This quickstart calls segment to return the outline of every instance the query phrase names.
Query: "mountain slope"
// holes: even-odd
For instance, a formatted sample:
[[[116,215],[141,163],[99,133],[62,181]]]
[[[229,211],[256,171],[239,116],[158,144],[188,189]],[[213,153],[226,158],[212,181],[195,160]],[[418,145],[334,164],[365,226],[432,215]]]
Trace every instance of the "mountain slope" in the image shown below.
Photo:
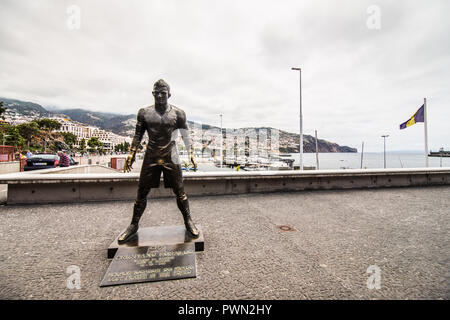
[[[131,124],[127,124],[127,121],[131,119],[136,119],[136,115],[131,114],[129,115],[121,115],[110,113],[98,112],[94,112],[82,109],[65,109],[61,110],[54,110],[53,113],[67,115],[71,120],[79,122],[88,125],[100,127],[102,129],[114,132],[122,135],[127,133],[130,129],[134,129],[134,126]]]
[[[33,116],[42,117],[49,116],[51,113],[44,108],[40,105],[35,103],[22,101],[21,100],[9,99],[1,97],[0,96],[0,100],[3,101],[3,106],[10,110],[14,110],[19,113],[28,116]]]
[[[132,136],[136,125],[136,114],[125,115],[103,112],[95,112],[78,108],[79,109],[56,109],[49,111],[40,105],[35,103],[5,98],[0,97],[0,101],[4,101],[4,106],[21,114],[36,117],[46,117],[54,115],[58,115],[70,118],[72,120],[86,125],[95,126],[105,130],[111,131],[117,134]],[[299,134],[290,133],[279,129],[280,152],[294,153],[299,151]],[[342,146],[322,139],[318,139],[318,146],[319,152],[357,152],[357,149],[346,146]],[[315,152],[315,138],[309,135],[304,135],[304,152]],[[261,129],[274,130],[274,128],[261,127],[259,128],[241,128],[245,130],[254,130],[258,133]],[[202,128],[205,130],[214,129],[219,130],[220,128],[203,123]],[[191,126],[195,123],[189,120],[187,125]]]

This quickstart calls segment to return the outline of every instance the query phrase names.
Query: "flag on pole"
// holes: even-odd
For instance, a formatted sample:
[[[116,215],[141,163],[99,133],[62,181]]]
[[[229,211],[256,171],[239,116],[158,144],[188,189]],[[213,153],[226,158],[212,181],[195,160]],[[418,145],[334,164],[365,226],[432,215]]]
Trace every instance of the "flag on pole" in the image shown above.
[[[422,105],[410,119],[400,125],[400,129],[404,129],[408,127],[413,125],[418,122],[424,122],[424,105]]]

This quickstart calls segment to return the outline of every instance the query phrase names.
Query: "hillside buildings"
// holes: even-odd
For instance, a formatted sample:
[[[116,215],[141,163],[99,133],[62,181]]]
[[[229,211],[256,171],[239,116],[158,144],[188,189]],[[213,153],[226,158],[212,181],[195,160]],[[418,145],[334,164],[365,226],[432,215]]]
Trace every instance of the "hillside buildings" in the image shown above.
[[[24,115],[12,109],[6,109],[4,113],[5,118],[5,122],[9,123],[12,125],[18,125],[24,123],[29,122],[33,120],[38,116],[36,115]]]
[[[81,140],[85,139],[86,145],[90,138],[95,137],[99,139],[103,144],[104,151],[114,151],[114,147],[119,144],[126,142],[131,143],[131,138],[129,137],[121,136],[111,132],[92,126],[88,126],[68,119],[61,116],[52,116],[47,118],[60,122],[62,127],[57,131],[73,133],[77,138],[77,143],[73,147],[80,147]],[[17,125],[35,120],[36,118],[40,118],[37,114],[27,115],[22,114],[12,109],[7,109],[4,114],[5,118],[5,122],[9,123],[12,125]]]
[[[90,138],[96,137],[100,141],[103,143],[103,148],[107,151],[113,151],[115,146],[122,143],[126,142],[131,143],[132,138],[118,135],[114,133],[101,129],[97,127],[90,126],[86,126],[69,120],[65,118],[53,117],[49,119],[55,120],[61,123],[61,127],[59,131],[64,132],[68,132],[73,134],[77,136],[77,143],[74,147],[80,147],[81,140],[85,138],[86,145]]]

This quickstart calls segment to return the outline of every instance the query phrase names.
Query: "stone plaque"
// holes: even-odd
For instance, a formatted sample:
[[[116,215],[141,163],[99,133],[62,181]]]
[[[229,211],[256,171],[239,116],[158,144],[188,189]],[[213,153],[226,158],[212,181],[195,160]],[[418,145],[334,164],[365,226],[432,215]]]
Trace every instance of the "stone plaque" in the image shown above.
[[[117,241],[118,235],[110,245],[107,253],[108,259],[113,258],[116,253],[118,248],[127,247],[151,246],[160,245],[171,245],[187,243],[191,243],[195,244],[195,251],[204,251],[204,239],[202,230],[200,225],[196,227],[200,233],[198,238],[191,238],[188,234],[184,225],[179,225],[175,226],[162,226],[139,228],[137,234],[127,242],[119,245]]]
[[[157,281],[196,277],[195,252],[194,242],[174,245],[162,245],[131,247],[119,247],[99,287],[124,284]]]

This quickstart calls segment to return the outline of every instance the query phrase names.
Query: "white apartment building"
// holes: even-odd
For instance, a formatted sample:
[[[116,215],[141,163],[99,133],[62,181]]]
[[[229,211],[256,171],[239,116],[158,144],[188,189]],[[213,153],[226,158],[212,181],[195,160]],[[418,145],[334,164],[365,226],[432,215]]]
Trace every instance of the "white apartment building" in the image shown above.
[[[81,137],[83,132],[83,127],[75,124],[71,122],[67,119],[62,119],[64,118],[58,119],[52,118],[52,120],[60,121],[61,125],[60,131],[64,132],[68,132],[73,134],[77,136],[77,137]]]
[[[63,118],[54,117],[53,120],[59,121],[62,125],[60,131],[63,132],[68,132],[73,134],[77,136],[77,145],[74,147],[79,147],[82,139],[85,139],[86,145],[90,138],[95,137],[99,139],[103,144],[104,149],[108,151],[113,151],[115,146],[122,143],[126,141],[131,141],[131,138],[121,136],[105,130],[103,130],[97,127],[88,126],[84,126],[73,122],[67,119]]]

